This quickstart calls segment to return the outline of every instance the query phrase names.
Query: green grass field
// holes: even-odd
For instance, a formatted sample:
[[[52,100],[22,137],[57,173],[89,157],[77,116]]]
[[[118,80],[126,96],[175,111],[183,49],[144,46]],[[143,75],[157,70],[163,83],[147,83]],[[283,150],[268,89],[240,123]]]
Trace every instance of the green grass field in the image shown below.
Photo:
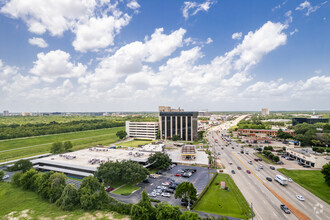
[[[328,186],[325,182],[323,175],[321,171],[315,170],[289,170],[282,168],[281,168],[277,170],[279,171],[303,187],[329,204],[330,204],[330,186]]]
[[[131,194],[132,192],[137,190],[141,188],[130,184],[127,184],[118,189],[112,192],[112,193],[120,195],[124,195],[127,196]]]
[[[116,144],[116,146],[129,147],[138,147],[140,145],[145,145],[150,143],[154,141],[151,140],[131,140],[133,141],[123,142],[125,143]]]
[[[49,153],[52,143],[59,141],[71,141],[73,145],[73,150],[76,150],[85,148],[99,144],[109,144],[114,143],[119,140],[116,135],[116,132],[125,128],[123,127],[119,127],[115,128],[103,129],[95,130],[67,133],[41,136],[25,138],[21,138],[5,140],[0,140],[0,162],[41,154],[45,153]]]
[[[54,218],[58,217],[58,219],[77,219],[81,218],[86,219],[108,219],[106,215],[110,212],[99,211],[93,212],[86,212],[82,210],[70,211],[63,211],[55,205],[43,200],[35,193],[30,191],[26,191],[19,188],[15,187],[8,183],[0,182],[0,202],[1,200],[0,213],[1,219],[12,219],[8,217],[16,217],[16,219],[31,219]],[[117,213],[109,213],[116,219],[121,219],[126,216],[121,215]],[[30,218],[21,216],[24,214],[24,210],[28,210],[27,214]],[[13,213],[10,216],[9,213]]]
[[[233,217],[245,219],[247,218],[247,214],[251,217],[250,209],[248,204],[243,196],[234,182],[228,174],[219,174],[211,184],[210,188],[208,190],[201,199],[195,208],[196,211],[200,211],[204,212],[211,213]],[[220,183],[221,181],[225,181],[226,185],[229,189],[229,191],[223,190],[225,189],[220,189],[220,185],[216,185],[216,183]]]

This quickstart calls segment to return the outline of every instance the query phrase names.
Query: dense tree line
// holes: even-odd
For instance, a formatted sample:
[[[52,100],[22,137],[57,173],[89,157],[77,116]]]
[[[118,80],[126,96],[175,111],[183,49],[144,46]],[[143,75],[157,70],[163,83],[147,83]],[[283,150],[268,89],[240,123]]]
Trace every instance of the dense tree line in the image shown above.
[[[126,125],[124,121],[97,120],[91,120],[87,121],[83,120],[79,121],[73,121],[65,123],[52,122],[48,123],[24,124],[25,125],[13,124],[8,125],[0,124],[0,140],[5,139],[24,137],[45,135],[72,132],[82,131],[116,127],[122,126]]]
[[[330,143],[330,134],[329,136],[330,130],[330,124],[328,123],[319,123],[311,124],[304,123],[300,124],[297,124],[294,128],[296,136],[295,137],[296,140],[300,141],[302,146],[308,145],[311,146],[325,146],[325,145]],[[319,139],[316,134],[316,133],[323,133]]]

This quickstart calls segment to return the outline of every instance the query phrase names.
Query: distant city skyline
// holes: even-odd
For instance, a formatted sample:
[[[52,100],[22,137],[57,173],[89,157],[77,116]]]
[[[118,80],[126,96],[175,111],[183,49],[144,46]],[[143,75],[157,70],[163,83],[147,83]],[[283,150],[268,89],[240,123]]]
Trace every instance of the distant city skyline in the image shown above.
[[[210,111],[258,111],[266,107],[273,111],[297,111],[330,110],[330,22],[330,5],[329,1],[305,0],[246,1],[242,0],[225,1],[217,0],[181,1],[171,0],[146,1],[128,0],[119,1],[101,0],[61,0],[57,1],[21,0],[5,0],[0,2],[0,107],[11,112],[131,112],[148,111],[157,112],[157,107],[163,105],[195,111],[206,109]]]

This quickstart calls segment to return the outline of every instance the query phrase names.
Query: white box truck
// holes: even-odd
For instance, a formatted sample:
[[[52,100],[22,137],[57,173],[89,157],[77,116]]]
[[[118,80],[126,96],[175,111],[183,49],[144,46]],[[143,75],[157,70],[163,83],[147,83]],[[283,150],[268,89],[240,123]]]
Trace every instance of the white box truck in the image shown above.
[[[280,175],[276,175],[275,180],[280,183],[280,184],[284,186],[288,184],[288,179]]]

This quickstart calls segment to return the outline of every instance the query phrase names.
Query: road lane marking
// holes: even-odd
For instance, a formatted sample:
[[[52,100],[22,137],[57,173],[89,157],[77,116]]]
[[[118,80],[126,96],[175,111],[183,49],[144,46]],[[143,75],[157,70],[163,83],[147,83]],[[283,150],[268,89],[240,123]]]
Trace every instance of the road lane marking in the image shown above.
[[[268,186],[262,181],[260,179],[255,173],[250,170],[250,171],[265,187],[276,197],[285,205],[286,205],[297,218],[303,220],[312,220],[309,217],[299,210],[294,206],[279,195],[272,189]],[[233,153],[232,153],[234,157],[240,161],[243,165],[245,168],[250,169]]]

